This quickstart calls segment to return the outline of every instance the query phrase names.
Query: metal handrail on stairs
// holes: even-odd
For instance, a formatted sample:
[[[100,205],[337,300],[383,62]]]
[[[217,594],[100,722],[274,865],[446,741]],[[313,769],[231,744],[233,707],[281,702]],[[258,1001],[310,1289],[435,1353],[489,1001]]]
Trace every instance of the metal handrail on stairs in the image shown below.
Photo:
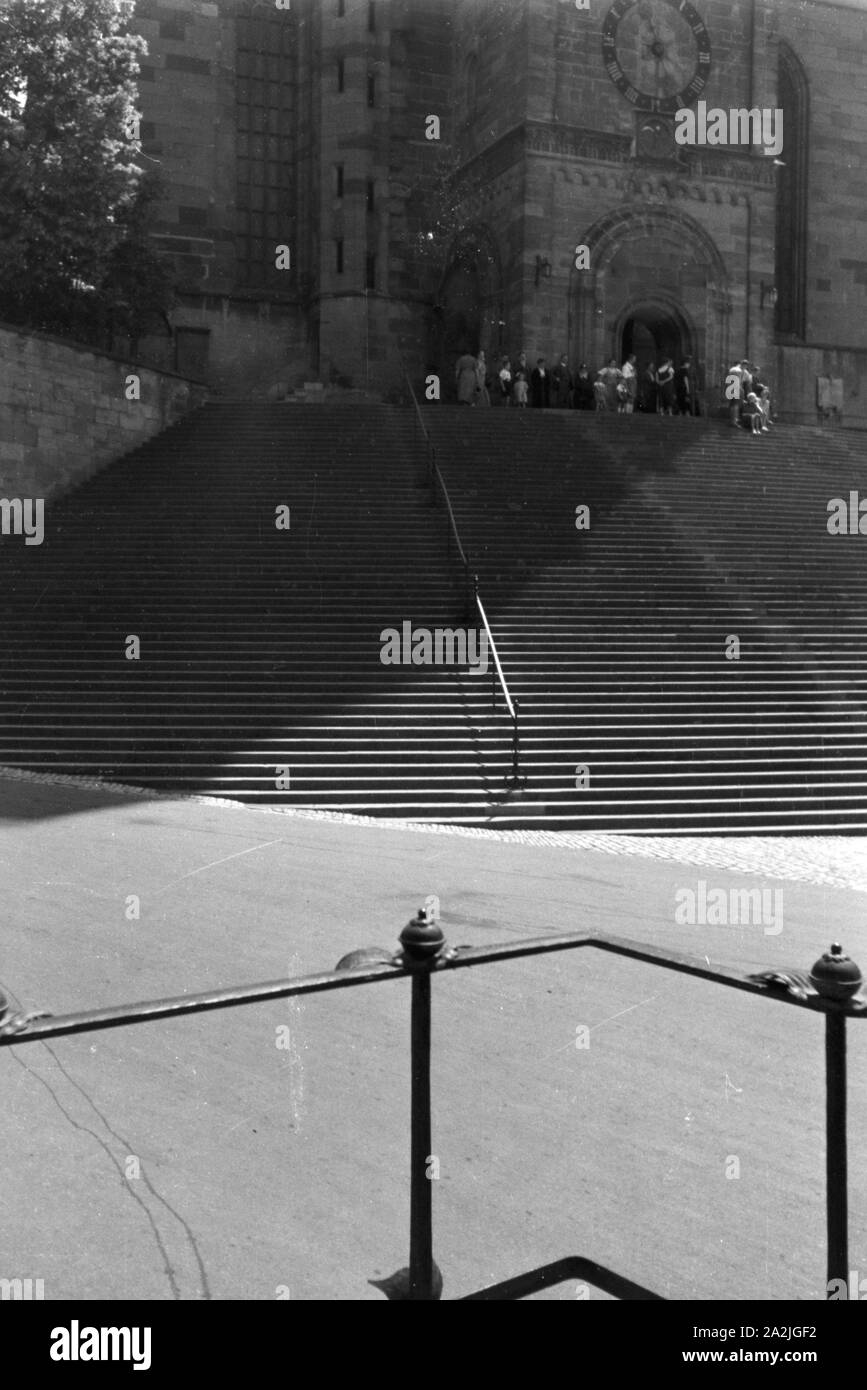
[[[427,447],[429,480],[435,496],[438,488],[445,504],[450,524],[447,534],[447,551],[451,555],[451,541],[453,537],[464,572],[466,616],[468,620],[472,611],[476,610],[481,618],[492,658],[492,707],[497,710],[496,679],[500,682],[508,714],[512,722],[512,763],[506,781],[508,785],[516,785],[524,781],[520,771],[520,730],[518,702],[510,694],[492,632],[479,594],[478,575],[471,572],[469,559],[461,540],[448,490],[436,460],[436,450],[425,424],[417,397],[408,374],[404,368],[404,376],[415,413],[415,420]]]

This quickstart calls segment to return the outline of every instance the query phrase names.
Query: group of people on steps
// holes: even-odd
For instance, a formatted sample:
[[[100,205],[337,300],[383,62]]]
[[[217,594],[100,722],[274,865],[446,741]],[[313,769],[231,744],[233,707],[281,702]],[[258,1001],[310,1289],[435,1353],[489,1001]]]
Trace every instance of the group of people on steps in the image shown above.
[[[575,374],[571,371],[565,353],[551,369],[545,357],[539,357],[531,370],[522,351],[514,362],[507,356],[502,357],[498,369],[490,368],[483,350],[476,354],[465,352],[458,358],[455,377],[458,403],[474,406],[501,406],[526,408],[594,410],[630,414],[637,410],[649,413],[695,415],[699,413],[698,390],[692,359],[686,356],[677,368],[672,358],[664,356],[658,364],[651,362],[639,376],[636,355],[630,353],[619,368],[615,357],[596,372],[591,372],[583,361]]]
[[[767,432],[772,424],[770,392],[769,386],[759,378],[760,369],[747,359],[742,359],[731,367],[727,375],[727,396],[730,400],[730,419],[732,426],[745,428],[755,435]]]

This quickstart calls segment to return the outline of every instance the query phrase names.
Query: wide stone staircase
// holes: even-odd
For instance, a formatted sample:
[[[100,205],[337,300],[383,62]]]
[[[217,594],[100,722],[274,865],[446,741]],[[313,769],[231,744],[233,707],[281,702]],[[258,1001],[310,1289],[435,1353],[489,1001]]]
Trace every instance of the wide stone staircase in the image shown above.
[[[283,405],[210,405],[132,453],[47,510],[45,541],[37,548],[11,536],[0,543],[0,568],[6,600],[0,671],[0,765],[256,802],[434,819],[483,817],[494,793],[486,761],[503,755],[505,736],[479,744],[471,718],[478,680],[451,668],[382,665],[380,633],[386,629],[453,627],[458,585],[447,555],[442,519],[433,508],[414,418],[408,410],[380,405],[307,410]]]
[[[676,418],[454,408],[426,415],[472,570],[476,570],[510,691],[519,703],[524,790],[512,800],[520,821],[631,831],[813,831],[867,828],[867,537],[829,535],[827,502],[867,484],[863,444],[858,437],[777,425],[757,439],[724,423]]]
[[[520,717],[522,783],[509,785],[511,727],[486,678],[446,666],[382,665],[381,634],[386,628],[453,628],[462,624],[462,569],[447,552],[445,515],[427,487],[427,451],[411,409],[363,403],[311,411],[281,405],[210,404],[46,509],[45,542],[28,548],[20,536],[0,537],[4,614],[0,669],[0,765],[252,802],[461,824],[657,832],[813,831],[867,828],[865,537],[827,535],[827,502],[864,482],[858,444],[814,430],[780,428],[758,439],[706,421],[429,407],[424,414]],[[589,529],[576,529],[576,507],[589,507]]]

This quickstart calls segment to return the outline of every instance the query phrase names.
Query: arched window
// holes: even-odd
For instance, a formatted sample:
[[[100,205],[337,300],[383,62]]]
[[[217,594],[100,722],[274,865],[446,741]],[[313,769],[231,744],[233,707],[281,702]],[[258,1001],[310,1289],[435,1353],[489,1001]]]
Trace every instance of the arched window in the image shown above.
[[[236,229],[235,242],[238,283],[252,289],[287,287],[287,282],[294,284],[296,271],[284,272],[275,270],[275,247],[284,242],[294,248],[297,243],[295,169],[291,132],[297,128],[296,95],[292,76],[295,59],[295,29],[290,16],[249,2],[237,12],[235,65],[236,81]]]
[[[783,111],[784,143],[777,172],[776,239],[776,258],[775,279],[777,294],[775,327],[778,334],[802,338],[806,336],[807,210],[809,134],[809,96],[807,78],[801,63],[787,44],[781,42],[779,53],[778,88],[778,105]]]

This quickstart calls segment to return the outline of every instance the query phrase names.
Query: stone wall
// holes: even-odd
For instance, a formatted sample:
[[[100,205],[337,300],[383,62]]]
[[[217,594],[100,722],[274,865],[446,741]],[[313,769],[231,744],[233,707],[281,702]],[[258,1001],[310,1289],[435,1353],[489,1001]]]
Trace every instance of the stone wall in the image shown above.
[[[799,5],[780,4],[777,9],[780,37],[787,42],[804,68],[809,88],[809,131],[807,297],[807,345],[832,343],[857,349],[865,345],[864,324],[867,311],[867,178],[863,153],[867,136],[867,49],[864,42],[864,12],[811,3]]]
[[[313,78],[301,16],[316,18],[308,0],[281,9],[245,0],[137,0],[134,27],[149,45],[138,84],[143,158],[163,176],[164,192],[153,231],[155,248],[168,260],[177,295],[169,316],[174,330],[196,329],[201,335],[204,375],[217,394],[249,396],[278,378],[301,381],[310,376],[314,352],[299,289],[302,277],[308,292],[316,282],[314,227],[300,228],[301,216],[310,224],[308,87]],[[289,247],[288,269],[277,269],[277,247]],[[163,363],[158,354],[154,362],[186,370],[180,359]],[[161,344],[147,342],[147,351],[159,354]]]
[[[412,240],[421,229],[423,203],[419,191],[442,157],[442,148],[454,140],[458,115],[454,105],[451,72],[452,36],[449,0],[419,6],[411,0],[402,0],[391,8],[388,139],[389,186],[386,258],[390,304],[386,304],[385,349],[398,355],[411,372],[422,373],[431,355],[432,322],[431,309],[442,273],[441,258],[418,258]],[[426,120],[431,114],[441,118],[442,142],[425,139]],[[392,375],[395,384],[402,387],[402,368]]]
[[[527,0],[529,15],[529,90],[525,116],[532,120],[573,125],[633,137],[635,126],[635,111],[610,80],[605,69],[601,46],[603,26],[611,5],[591,3],[587,10],[578,10],[574,4],[550,4],[545,0]],[[751,67],[752,0],[697,0],[696,8],[708,27],[712,57],[710,77],[702,96],[710,107],[772,106],[775,93],[774,67],[765,50],[764,5],[756,4],[755,62]]]
[[[304,323],[290,306],[259,299],[222,296],[203,295],[185,297],[172,310],[172,322],[177,336],[187,329],[195,329],[206,337],[205,370],[195,375],[205,375],[214,395],[248,399],[279,378],[297,386],[311,377],[310,350]],[[195,370],[182,362],[179,354],[174,364],[181,371]]]
[[[142,60],[139,82],[139,108],[142,114],[141,141],[146,165],[167,176],[155,227],[157,249],[170,258],[178,287],[185,291],[205,286],[211,292],[230,292],[235,280],[235,97],[231,68],[234,58],[234,7],[196,0],[178,0],[169,6],[154,0],[140,0],[136,7],[134,28],[147,41],[148,53]]]
[[[0,325],[0,496],[48,498],[68,490],[181,417],[204,400],[206,393],[201,385],[54,338]],[[126,399],[138,391],[140,399]]]
[[[849,429],[867,429],[867,349],[842,349],[827,345],[779,345],[768,361],[770,379],[775,388],[774,413],[788,423],[814,425],[822,422],[817,419],[817,377],[837,378],[843,381],[843,410],[839,419],[831,419],[827,423]]]

